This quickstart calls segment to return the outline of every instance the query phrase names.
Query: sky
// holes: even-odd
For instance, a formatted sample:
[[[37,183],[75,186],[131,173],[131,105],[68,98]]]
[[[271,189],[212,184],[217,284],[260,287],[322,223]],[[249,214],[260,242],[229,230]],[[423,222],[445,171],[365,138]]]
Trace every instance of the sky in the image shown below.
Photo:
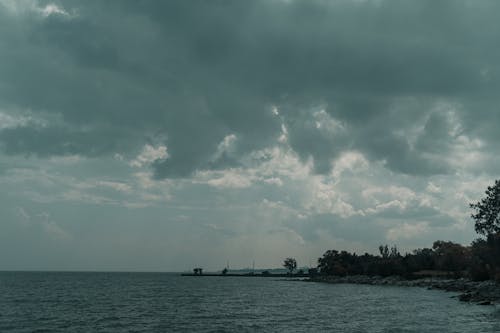
[[[438,239],[468,244],[476,238],[469,203],[480,199],[499,174],[500,122],[500,26],[498,1],[372,0],[216,0],[212,1],[96,0],[0,0],[0,270],[186,271],[196,267],[219,271],[229,263],[230,268],[281,266],[285,257],[296,257],[299,266],[311,266],[328,249],[376,253],[379,244],[397,245],[402,252],[429,246]]]

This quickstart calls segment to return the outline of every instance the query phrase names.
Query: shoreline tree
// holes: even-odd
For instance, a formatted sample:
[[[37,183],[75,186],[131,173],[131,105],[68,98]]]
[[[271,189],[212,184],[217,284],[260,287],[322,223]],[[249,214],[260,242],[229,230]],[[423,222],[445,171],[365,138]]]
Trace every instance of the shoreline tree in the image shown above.
[[[475,230],[479,235],[484,236],[477,239],[467,246],[450,241],[436,240],[431,248],[423,248],[401,255],[396,246],[381,245],[378,247],[379,255],[367,254],[359,255],[345,251],[328,250],[318,259],[317,270],[320,275],[331,276],[363,275],[370,276],[384,276],[398,275],[410,279],[428,276],[455,278],[466,277],[475,281],[494,280],[500,284],[500,180],[495,180],[494,186],[488,186],[485,192],[486,196],[477,202],[468,204],[473,210],[471,217],[475,223]]]
[[[293,272],[296,268],[297,267],[297,263],[295,259],[290,257],[285,259],[283,265],[289,272],[289,274],[293,274]]]
[[[495,184],[492,186],[488,186],[486,192],[485,190],[486,197],[475,203],[471,203],[470,207],[476,211],[471,216],[475,222],[475,229],[477,233],[488,236],[489,235],[500,233],[500,221],[499,217],[500,209],[500,180],[495,180]]]
[[[500,180],[495,180],[494,186],[488,186],[485,192],[486,196],[479,201],[470,205],[474,212],[471,216],[475,223],[475,229],[477,233],[486,236],[486,242],[482,242],[478,239],[473,245],[473,253],[475,254],[474,263],[479,270],[478,275],[484,276],[484,271],[489,272],[489,278],[500,282]]]

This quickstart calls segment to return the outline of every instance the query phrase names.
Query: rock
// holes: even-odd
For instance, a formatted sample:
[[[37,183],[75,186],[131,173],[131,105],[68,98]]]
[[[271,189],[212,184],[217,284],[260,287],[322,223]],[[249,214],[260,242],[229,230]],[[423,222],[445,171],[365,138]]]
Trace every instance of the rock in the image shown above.
[[[492,281],[487,281],[477,282],[468,280],[463,278],[459,279],[426,278],[411,280],[406,280],[400,277],[394,276],[387,277],[375,276],[354,275],[352,276],[320,276],[310,279],[310,281],[332,283],[348,283],[357,284],[380,285],[405,286],[410,287],[421,287],[429,289],[437,289],[441,290],[462,293],[457,296],[450,296],[465,302],[471,302],[482,305],[490,305],[500,301],[500,285]]]
[[[472,294],[470,293],[465,293],[458,296],[458,297],[460,301],[468,302],[469,301],[472,299]]]

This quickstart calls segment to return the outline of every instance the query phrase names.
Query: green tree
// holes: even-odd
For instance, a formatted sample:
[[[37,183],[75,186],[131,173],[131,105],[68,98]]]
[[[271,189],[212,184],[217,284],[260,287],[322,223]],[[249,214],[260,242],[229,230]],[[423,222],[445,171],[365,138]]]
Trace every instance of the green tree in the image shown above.
[[[471,216],[475,222],[475,229],[477,233],[485,235],[495,234],[500,232],[500,220],[499,216],[500,210],[500,180],[495,180],[495,184],[492,186],[488,186],[487,190],[485,191],[486,197],[475,203],[471,203],[470,206],[475,211]]]
[[[470,247],[471,251],[471,261],[469,269],[469,274],[472,280],[477,281],[482,281],[487,280],[494,277],[494,272],[492,269],[495,263],[495,258],[493,258],[493,251],[491,251],[490,245],[488,241],[482,238],[478,238],[472,242]]]
[[[388,245],[380,245],[379,247],[379,251],[382,258],[389,258],[389,256],[390,254]]]
[[[468,267],[470,260],[470,249],[465,247],[460,244],[449,241],[438,240],[433,243],[433,247],[436,267],[441,270],[456,272],[463,271]]]
[[[327,250],[323,255],[322,257],[318,258],[318,267],[319,271],[323,274],[330,275],[335,275],[336,271],[335,268],[336,268],[339,255],[339,252],[336,250]]]
[[[390,250],[389,258],[391,258],[393,259],[401,257],[401,255],[396,245],[393,245]]]
[[[293,258],[286,258],[283,265],[287,270],[288,268],[289,273],[293,273],[293,272],[296,268],[297,267],[297,263],[295,259]]]

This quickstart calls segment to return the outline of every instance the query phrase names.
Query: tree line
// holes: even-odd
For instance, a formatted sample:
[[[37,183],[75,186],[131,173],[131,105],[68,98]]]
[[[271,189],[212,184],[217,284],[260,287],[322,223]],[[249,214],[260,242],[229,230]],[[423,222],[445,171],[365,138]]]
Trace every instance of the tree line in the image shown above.
[[[318,260],[317,269],[310,269],[310,274],[334,275],[338,276],[355,275],[382,276],[398,275],[410,278],[428,275],[443,275],[457,278],[466,277],[476,281],[487,280],[491,279],[500,282],[500,180],[496,180],[494,185],[487,188],[485,197],[478,202],[469,204],[473,211],[471,216],[475,223],[475,230],[481,236],[467,246],[452,242],[439,240],[434,242],[431,248],[416,249],[410,253],[402,255],[396,246],[380,245],[378,255],[367,254],[359,255],[345,251],[328,250]],[[291,269],[289,257],[286,267]]]

